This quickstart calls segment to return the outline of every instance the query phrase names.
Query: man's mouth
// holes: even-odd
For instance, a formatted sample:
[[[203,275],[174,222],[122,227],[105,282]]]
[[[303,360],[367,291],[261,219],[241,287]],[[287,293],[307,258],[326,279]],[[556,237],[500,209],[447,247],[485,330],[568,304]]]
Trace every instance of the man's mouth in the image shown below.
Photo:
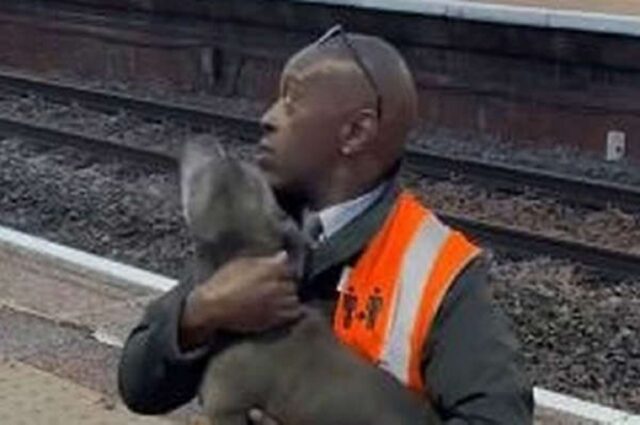
[[[275,154],[273,148],[271,148],[267,140],[264,139],[259,142],[258,151],[256,155],[256,161],[260,167],[265,168],[269,168],[274,162],[275,158]]]

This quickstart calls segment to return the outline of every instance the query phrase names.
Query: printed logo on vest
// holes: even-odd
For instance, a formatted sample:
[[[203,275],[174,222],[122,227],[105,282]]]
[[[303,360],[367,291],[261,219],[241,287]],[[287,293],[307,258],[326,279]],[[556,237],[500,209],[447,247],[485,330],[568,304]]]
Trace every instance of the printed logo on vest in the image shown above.
[[[368,298],[366,309],[366,329],[373,330],[375,327],[376,322],[381,312],[384,301],[383,297],[380,296],[381,290],[377,286],[374,290],[374,294],[370,295]]]
[[[353,323],[354,315],[357,320],[365,322],[365,329],[372,331],[374,329],[378,318],[382,310],[384,303],[384,298],[380,295],[382,290],[378,287],[374,288],[374,293],[367,298],[366,306],[364,311],[360,311],[356,314],[358,307],[358,297],[353,293],[354,289],[351,285],[343,295],[344,296],[342,307],[344,311],[342,327],[345,329],[350,329]]]
[[[353,322],[353,317],[358,305],[358,297],[353,294],[354,289],[353,286],[348,287],[347,292],[343,294],[343,307],[344,311],[343,322],[343,329],[350,329]]]

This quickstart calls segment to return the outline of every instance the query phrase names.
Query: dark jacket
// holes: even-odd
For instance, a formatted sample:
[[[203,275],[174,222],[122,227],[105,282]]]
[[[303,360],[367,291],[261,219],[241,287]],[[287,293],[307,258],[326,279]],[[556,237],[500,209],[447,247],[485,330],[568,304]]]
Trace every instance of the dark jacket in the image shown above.
[[[480,257],[471,263],[456,280],[443,301],[424,349],[424,376],[432,402],[446,424],[451,425],[477,423],[514,425],[532,423],[533,398],[532,390],[525,377],[518,344],[506,319],[492,304],[487,281],[487,266]],[[154,414],[165,413],[186,403],[195,397],[209,355],[215,354],[215,347],[205,347],[189,353],[181,352],[178,346],[178,325],[184,300],[193,285],[185,281],[149,305],[141,322],[134,328],[125,344],[119,368],[119,387],[123,400],[129,408],[139,413]],[[381,227],[398,194],[398,188],[392,185],[383,196],[361,215],[334,235],[317,249],[310,258],[307,276],[301,285],[299,292],[302,301],[318,307],[325,312],[330,321],[336,301],[336,286],[345,265],[354,265],[366,244]]]

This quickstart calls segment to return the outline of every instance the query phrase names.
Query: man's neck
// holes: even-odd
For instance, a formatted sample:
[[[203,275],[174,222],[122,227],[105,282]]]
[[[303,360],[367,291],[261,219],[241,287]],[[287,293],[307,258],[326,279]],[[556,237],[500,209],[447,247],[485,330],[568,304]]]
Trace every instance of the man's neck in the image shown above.
[[[311,211],[320,211],[336,205],[344,203],[357,198],[368,192],[377,186],[376,184],[369,186],[360,188],[357,190],[349,190],[332,193],[330,193],[323,197],[319,197],[315,202],[310,200],[307,206]]]
[[[319,211],[344,202],[357,198],[362,195],[373,190],[384,182],[394,179],[400,169],[401,163],[401,159],[399,158],[381,174],[379,164],[361,166],[358,170],[356,164],[347,164],[343,167],[339,168],[333,175],[329,176],[323,181],[314,181],[314,189],[307,192],[302,203],[305,208],[312,211]]]
[[[386,174],[377,178],[372,178],[359,180],[343,178],[337,178],[333,181],[323,185],[318,185],[323,189],[315,193],[310,194],[307,201],[307,208],[313,211],[318,211],[323,210],[335,205],[340,204],[359,197],[373,190],[390,177]]]

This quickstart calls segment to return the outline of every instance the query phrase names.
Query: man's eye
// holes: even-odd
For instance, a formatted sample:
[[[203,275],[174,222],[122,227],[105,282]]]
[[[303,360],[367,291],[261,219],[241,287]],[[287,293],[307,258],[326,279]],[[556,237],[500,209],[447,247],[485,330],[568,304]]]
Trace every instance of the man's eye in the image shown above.
[[[293,100],[290,95],[286,95],[283,99],[284,107],[285,105],[285,110],[289,113],[293,111]]]

